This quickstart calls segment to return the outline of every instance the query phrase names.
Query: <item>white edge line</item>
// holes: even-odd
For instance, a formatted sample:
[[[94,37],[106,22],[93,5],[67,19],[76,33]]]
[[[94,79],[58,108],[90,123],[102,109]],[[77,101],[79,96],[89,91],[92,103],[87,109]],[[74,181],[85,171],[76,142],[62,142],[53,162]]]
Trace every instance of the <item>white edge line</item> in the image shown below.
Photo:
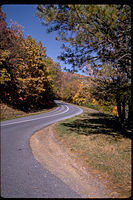
[[[64,112],[52,115],[48,116],[46,116],[38,118],[26,120],[15,122],[10,123],[6,124],[1,125],[3,124],[0,125],[2,126],[7,126],[12,124],[23,123],[25,122],[37,120],[45,118],[54,116],[66,113],[69,109],[69,107],[65,105],[63,105],[67,107],[67,111],[66,109]]]

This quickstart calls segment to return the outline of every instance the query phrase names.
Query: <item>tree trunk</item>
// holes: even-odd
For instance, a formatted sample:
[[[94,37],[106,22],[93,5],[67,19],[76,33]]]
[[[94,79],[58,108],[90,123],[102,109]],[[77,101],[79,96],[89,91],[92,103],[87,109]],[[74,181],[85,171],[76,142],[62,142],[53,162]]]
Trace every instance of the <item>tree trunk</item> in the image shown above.
[[[125,101],[123,99],[122,104],[122,115],[121,113],[122,117],[121,115],[122,118],[121,119],[123,123],[125,119]]]
[[[120,98],[117,97],[116,102],[117,102],[117,106],[118,116],[121,121],[122,117],[121,106]]]
[[[133,109],[132,107],[133,107],[131,103],[131,100],[129,100],[128,107],[128,125],[130,129],[132,126],[132,121],[133,123],[132,119],[133,121],[132,117]]]
[[[132,132],[133,130],[133,65],[131,65],[131,102],[130,106],[131,104],[130,110],[131,114],[130,119],[130,125]]]

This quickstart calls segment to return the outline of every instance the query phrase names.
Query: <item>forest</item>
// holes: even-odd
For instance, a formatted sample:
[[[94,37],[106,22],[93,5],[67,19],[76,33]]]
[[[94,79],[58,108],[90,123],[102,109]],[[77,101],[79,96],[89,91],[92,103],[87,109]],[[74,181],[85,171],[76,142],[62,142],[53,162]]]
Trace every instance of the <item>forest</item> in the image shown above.
[[[116,116],[122,124],[127,124],[130,128],[132,124],[132,105],[131,90],[132,86],[131,65],[131,11],[130,6],[126,5],[119,6],[119,5],[94,6],[73,4],[57,5],[38,5],[36,15],[42,19],[44,24],[48,26],[48,32],[58,31],[57,40],[64,41],[63,52],[58,58],[66,63],[73,64],[72,72],[63,72],[59,63],[56,62],[46,54],[46,47],[42,46],[41,41],[37,43],[29,34],[25,39],[23,33],[23,27],[15,22],[8,25],[6,21],[6,16],[0,7],[0,80],[1,102],[26,112],[33,110],[38,110],[50,107],[54,105],[54,99],[59,99],[79,105],[90,106],[95,109],[99,107],[104,111]],[[77,69],[81,69],[88,75],[86,76],[74,73]]]

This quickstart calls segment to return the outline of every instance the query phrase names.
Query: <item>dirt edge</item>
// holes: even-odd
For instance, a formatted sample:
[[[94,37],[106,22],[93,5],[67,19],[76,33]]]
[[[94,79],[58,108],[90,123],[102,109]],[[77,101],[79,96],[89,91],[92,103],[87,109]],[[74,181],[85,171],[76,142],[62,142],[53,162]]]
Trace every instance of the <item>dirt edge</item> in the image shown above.
[[[83,160],[79,159],[78,155],[72,152],[61,143],[55,130],[56,123],[41,130],[34,133],[30,139],[30,146],[32,150],[32,152],[35,158],[42,166],[48,170],[53,174],[59,178],[65,183],[68,185],[76,192],[84,198],[119,198],[119,194],[108,187],[108,184],[106,184],[106,181],[101,180],[96,176],[89,171],[86,168]]]

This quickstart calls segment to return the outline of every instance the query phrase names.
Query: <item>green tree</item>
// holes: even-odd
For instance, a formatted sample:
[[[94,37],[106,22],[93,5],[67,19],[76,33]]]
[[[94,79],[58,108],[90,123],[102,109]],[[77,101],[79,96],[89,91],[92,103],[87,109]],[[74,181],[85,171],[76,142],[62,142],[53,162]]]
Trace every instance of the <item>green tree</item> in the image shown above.
[[[102,106],[103,102],[109,106],[114,105],[114,106],[117,105],[117,108],[120,120],[122,121],[120,122],[124,122],[125,118],[125,110],[126,110],[128,105],[131,98],[130,94],[131,88],[131,83],[129,83],[127,77],[121,71],[121,73],[113,68],[112,65],[107,64],[109,65],[107,66],[105,66],[100,70],[99,71],[93,80],[93,87],[91,88],[91,92],[92,94]]]
[[[131,81],[131,17],[131,7],[128,5],[94,5],[64,4],[54,5],[48,4],[46,5],[38,5],[37,9],[38,9],[37,15],[42,18],[43,22],[48,28],[48,32],[56,31],[58,32],[57,39],[66,42],[63,46],[64,50],[59,58],[66,63],[72,64],[74,71],[76,67],[81,68],[85,68],[89,71],[88,64],[91,64],[95,75],[102,67],[104,65],[110,63],[114,69],[116,71],[124,77],[126,77],[123,83],[124,85],[126,80],[129,84]],[[121,92],[121,84],[120,79],[118,74],[116,83]],[[117,106],[119,111],[119,101],[121,104],[121,96],[117,95]],[[133,110],[129,109],[129,116],[131,117],[133,114]],[[131,98],[130,104],[130,108],[133,103]],[[118,116],[121,118],[121,115]]]
[[[127,5],[119,6],[121,5],[82,5],[67,4],[63,5],[39,5],[37,15],[43,19],[43,23],[48,26],[48,32],[58,31],[58,35],[57,39],[63,41],[69,45],[64,45],[64,53],[61,58],[68,62],[73,64],[73,67],[77,66],[80,68],[82,63],[84,65],[89,61],[94,61],[98,59],[102,61],[106,61],[107,60],[116,63],[124,58],[126,60],[130,63],[131,57],[131,8]],[[126,68],[127,65],[124,67],[130,77],[129,69]],[[98,54],[94,57],[91,52],[95,52]],[[94,64],[94,62],[91,63]]]

